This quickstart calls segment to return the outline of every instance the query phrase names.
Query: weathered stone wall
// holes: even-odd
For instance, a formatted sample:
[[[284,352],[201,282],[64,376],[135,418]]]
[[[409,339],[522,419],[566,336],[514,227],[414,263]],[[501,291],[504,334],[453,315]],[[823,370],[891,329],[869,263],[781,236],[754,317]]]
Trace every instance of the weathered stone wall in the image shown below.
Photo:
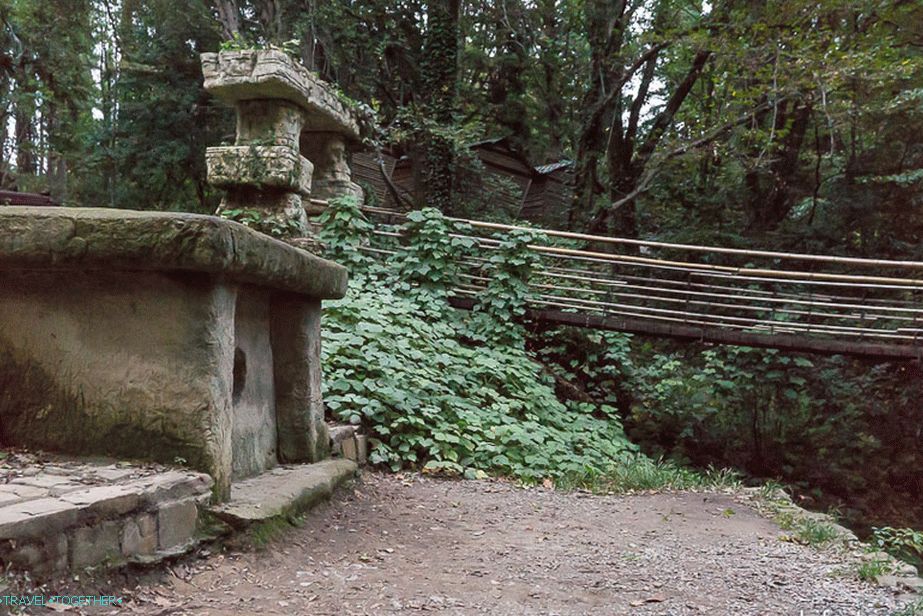
[[[12,454],[3,463],[6,483],[0,487],[0,562],[3,566],[26,571],[34,580],[103,564],[113,565],[128,562],[144,563],[179,554],[192,547],[197,539],[199,510],[208,502],[212,481],[207,475],[166,469],[162,467],[78,461],[39,462],[28,454]],[[29,466],[17,467],[17,459],[32,457]]]
[[[279,435],[279,458],[284,462],[325,459],[329,454],[329,434],[325,423],[322,395],[322,377],[320,361],[321,343],[321,306],[319,301],[305,302],[302,298],[289,294],[279,294],[274,297],[272,310],[271,335],[275,365],[276,406]]]
[[[235,290],[226,285],[213,283],[205,275],[122,272],[30,272],[0,272],[0,397],[0,436],[4,445],[17,445],[77,454],[92,452],[170,462],[178,460],[211,473],[219,486],[228,484],[231,455],[231,376],[233,360]]]

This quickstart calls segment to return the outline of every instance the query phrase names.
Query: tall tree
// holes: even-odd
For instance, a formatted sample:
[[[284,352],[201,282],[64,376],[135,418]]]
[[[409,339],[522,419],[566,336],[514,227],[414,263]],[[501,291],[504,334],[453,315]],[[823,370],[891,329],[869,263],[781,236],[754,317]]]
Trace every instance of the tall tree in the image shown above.
[[[646,189],[652,160],[664,138],[673,127],[675,118],[704,70],[712,54],[711,47],[700,35],[721,9],[720,5],[708,15],[700,14],[684,19],[681,3],[662,2],[588,0],[585,4],[585,19],[590,56],[583,105],[585,112],[577,139],[574,201],[570,216],[571,226],[580,225],[582,220],[594,232],[611,232],[632,237],[638,234],[636,207],[637,195]],[[656,79],[662,83],[662,92],[651,89]],[[606,193],[609,201],[597,203],[599,193]]]
[[[411,150],[419,193],[416,198],[422,203],[449,212],[453,207],[453,198],[455,146],[449,134],[457,110],[459,23],[459,0],[434,0],[428,5],[425,35],[420,64],[420,103],[418,108],[423,117],[419,118]]]
[[[205,148],[232,134],[231,111],[216,104],[203,89],[199,52],[217,50],[220,38],[219,28],[204,0],[185,0],[183,12],[168,0],[134,0],[106,5],[102,16],[107,24],[100,34],[118,42],[117,49],[100,45],[105,100],[100,114],[102,118],[89,138],[92,144],[90,153],[82,162],[81,171],[88,177],[81,187],[81,198],[87,202],[140,209],[177,209],[212,212],[217,202],[206,181],[204,163]]]

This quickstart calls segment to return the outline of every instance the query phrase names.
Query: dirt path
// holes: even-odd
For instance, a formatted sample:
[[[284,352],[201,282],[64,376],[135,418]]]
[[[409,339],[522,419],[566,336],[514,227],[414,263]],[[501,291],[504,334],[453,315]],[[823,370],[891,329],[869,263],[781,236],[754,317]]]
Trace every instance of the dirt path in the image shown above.
[[[127,606],[116,613],[167,614],[453,614],[890,614],[901,602],[886,590],[855,580],[855,566],[841,555],[780,541],[780,529],[728,495],[691,493],[602,497],[537,489],[525,490],[497,482],[447,481],[366,473],[355,489],[314,511],[305,527],[289,530],[262,551],[220,554],[176,564],[169,575],[131,591]]]

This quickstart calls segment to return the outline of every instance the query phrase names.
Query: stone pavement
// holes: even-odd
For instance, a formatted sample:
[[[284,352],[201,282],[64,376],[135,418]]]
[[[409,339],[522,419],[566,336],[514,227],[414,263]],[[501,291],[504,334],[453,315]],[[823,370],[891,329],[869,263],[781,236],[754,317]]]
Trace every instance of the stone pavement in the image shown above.
[[[9,569],[27,572],[33,577],[42,577],[99,565],[115,565],[127,562],[151,562],[186,551],[196,543],[199,512],[211,498],[212,479],[207,475],[154,464],[130,463],[99,459],[77,459],[20,451],[0,451],[0,563]]]

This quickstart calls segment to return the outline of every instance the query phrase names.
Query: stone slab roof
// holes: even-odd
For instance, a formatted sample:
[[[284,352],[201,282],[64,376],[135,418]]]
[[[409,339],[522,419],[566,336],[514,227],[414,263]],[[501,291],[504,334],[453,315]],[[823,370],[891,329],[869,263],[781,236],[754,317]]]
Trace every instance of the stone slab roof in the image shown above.
[[[0,271],[23,270],[189,271],[221,275],[229,279],[292,292],[320,299],[336,299],[345,296],[348,276],[346,268],[258,232],[238,223],[212,216],[183,213],[153,212],[92,208],[28,207],[8,206],[0,209]]]
[[[360,133],[358,123],[353,113],[342,103],[333,87],[319,79],[316,75],[278,50],[244,50],[201,54],[205,90],[231,103],[243,100],[264,99],[286,100],[296,105],[306,112],[304,129],[311,131],[330,131],[339,133],[351,140],[359,141]]]

